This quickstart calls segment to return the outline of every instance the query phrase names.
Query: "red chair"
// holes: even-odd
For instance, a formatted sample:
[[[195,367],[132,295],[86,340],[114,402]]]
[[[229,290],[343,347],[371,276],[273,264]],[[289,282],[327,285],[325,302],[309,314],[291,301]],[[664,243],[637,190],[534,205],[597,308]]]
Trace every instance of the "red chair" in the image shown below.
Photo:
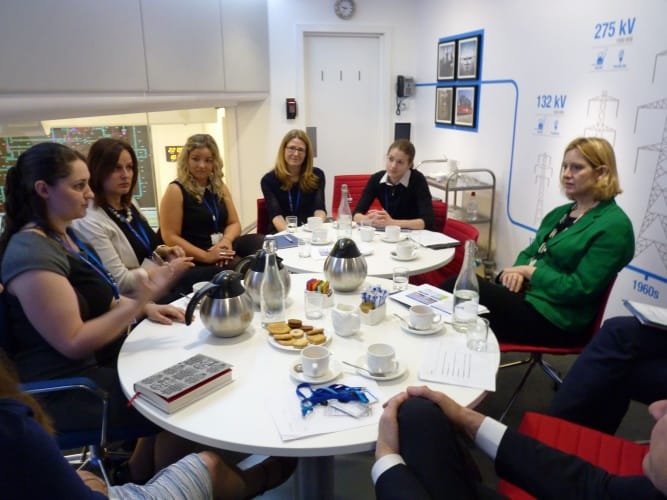
[[[530,436],[547,445],[562,451],[579,457],[603,469],[612,474],[623,476],[642,475],[642,461],[648,450],[648,446],[629,441],[572,423],[561,419],[532,412],[526,412],[518,429],[520,433]],[[501,480],[498,485],[498,492],[513,500],[525,500],[534,498],[523,490],[507,481]]]
[[[331,216],[336,220],[341,196],[341,186],[346,183],[348,187],[349,202],[351,210],[354,210],[368,181],[371,176],[370,174],[350,174],[348,175],[340,175],[334,176]],[[374,200],[369,209],[372,210],[381,210],[382,207],[378,200]]]
[[[257,214],[256,233],[261,234],[269,234],[271,231],[271,224],[268,218],[268,214],[266,210],[264,198],[257,198]]]
[[[426,283],[436,286],[440,286],[446,279],[458,275],[462,266],[465,252],[463,244],[455,248],[454,258],[446,265],[438,269],[410,277],[410,283],[418,285]],[[477,242],[479,235],[479,231],[475,226],[455,219],[447,218],[444,227],[443,233],[462,242],[471,239]],[[434,212],[436,209],[436,203],[434,200]]]
[[[517,361],[501,364],[499,368],[507,368],[527,364],[529,365],[499,419],[503,421],[514,402],[518,396],[532,370],[537,364],[554,382],[558,386],[562,383],[562,379],[556,371],[543,357],[544,354],[561,355],[580,354],[593,337],[598,332],[604,317],[604,312],[616,278],[614,277],[608,285],[601,299],[598,310],[587,336],[580,345],[572,347],[547,347],[534,344],[527,345],[499,342],[500,352],[523,352],[531,354],[527,358]]]

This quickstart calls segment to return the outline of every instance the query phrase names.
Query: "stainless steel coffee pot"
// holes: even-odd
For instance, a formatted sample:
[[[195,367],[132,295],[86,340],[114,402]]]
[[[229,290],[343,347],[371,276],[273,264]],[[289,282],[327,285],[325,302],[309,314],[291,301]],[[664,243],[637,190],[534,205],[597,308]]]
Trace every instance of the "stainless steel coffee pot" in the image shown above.
[[[229,270],[224,270],[219,273],[207,284],[195,293],[187,306],[185,318],[186,325],[191,324],[194,311],[201,300],[199,313],[206,328],[214,335],[220,337],[232,337],[237,336],[244,332],[251,322],[254,314],[252,299],[245,287],[240,273]]]
[[[324,273],[326,278],[330,283],[334,291],[347,292],[356,290],[364,281],[367,275],[367,263],[365,258],[359,250],[355,242],[349,238],[341,238],[336,242],[324,263]]]

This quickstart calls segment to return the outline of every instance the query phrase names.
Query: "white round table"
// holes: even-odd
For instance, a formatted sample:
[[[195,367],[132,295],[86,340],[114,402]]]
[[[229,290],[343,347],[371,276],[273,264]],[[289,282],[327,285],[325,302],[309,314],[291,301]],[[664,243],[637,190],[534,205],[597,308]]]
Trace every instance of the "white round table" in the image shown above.
[[[383,240],[384,232],[376,231],[373,241],[368,243],[361,242],[358,228],[353,228],[350,236],[361,250],[367,250],[371,253],[365,256],[368,268],[368,275],[392,279],[393,267],[407,267],[409,275],[424,273],[441,267],[449,263],[454,258],[454,248],[436,250],[423,247],[419,247],[413,260],[399,260],[391,254],[395,249],[396,243],[388,243]],[[329,236],[327,245],[311,245],[311,256],[306,258],[300,257],[298,247],[290,247],[277,250],[277,255],[283,259],[283,264],[293,273],[323,273],[324,262],[337,237],[337,231],[327,222]],[[288,234],[291,238],[311,240],[312,234],[301,226],[295,233]],[[405,238],[405,232],[401,236]],[[428,233],[424,229],[423,233]]]
[[[227,339],[215,337],[208,332],[197,317],[190,326],[178,324],[167,326],[144,320],[130,333],[122,347],[117,364],[121,386],[129,399],[133,394],[133,383],[200,352],[233,364],[234,381],[171,415],[164,413],[138,398],[133,404],[147,418],[161,427],[185,438],[213,447],[252,454],[311,457],[300,460],[297,485],[303,498],[333,494],[333,455],[373,450],[377,435],[377,425],[373,425],[286,441],[281,439],[267,405],[267,395],[272,391],[284,391],[286,396],[293,395],[297,384],[290,376],[289,368],[299,356],[297,350],[289,351],[279,350],[268,343],[268,333],[260,325],[260,314],[256,312],[251,326],[240,336]],[[407,314],[406,307],[388,298],[386,320],[374,326],[363,325],[360,334],[349,337],[340,337],[334,334],[328,308],[322,319],[307,322],[325,328],[326,334],[333,337],[329,346],[336,360],[354,361],[364,354],[368,345],[378,342],[391,343],[395,348],[399,362],[407,365],[407,372],[399,379],[377,382],[387,398],[411,385],[424,385],[417,375],[425,342],[437,336],[453,343],[465,342],[463,336],[447,326],[435,335],[419,336],[405,333],[392,313]],[[445,392],[462,405],[475,406],[484,396],[484,390],[434,383],[427,384]],[[303,318],[303,289],[311,274],[294,274],[292,280],[287,317]],[[359,292],[334,295],[335,303],[359,304]],[[491,358],[497,367],[500,358],[496,338],[491,334],[489,338],[489,350],[496,354]],[[391,286],[391,281],[368,277],[365,284],[380,284],[387,288]],[[343,373],[355,373],[356,369],[343,366]],[[185,305],[183,299],[176,304]],[[374,411],[381,412],[378,405]]]

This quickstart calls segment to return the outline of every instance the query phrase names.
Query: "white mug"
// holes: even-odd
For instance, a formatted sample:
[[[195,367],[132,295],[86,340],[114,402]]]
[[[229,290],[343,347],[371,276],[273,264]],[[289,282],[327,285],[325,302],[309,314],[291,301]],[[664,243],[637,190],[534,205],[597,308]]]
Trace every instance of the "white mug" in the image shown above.
[[[328,238],[328,229],[325,227],[320,227],[312,230],[312,243],[319,244],[327,242]]]
[[[395,251],[398,258],[403,259],[410,259],[415,255],[416,249],[415,245],[411,241],[405,240],[396,244]]]
[[[400,226],[392,225],[390,225],[385,227],[385,237],[387,241],[395,242],[399,240],[400,236]]]
[[[334,331],[337,334],[341,336],[349,336],[359,332],[361,325],[361,319],[358,308],[354,306],[345,304],[337,304],[332,310],[331,314]]]
[[[428,306],[424,305],[414,305],[410,307],[408,321],[411,327],[417,330],[427,330],[434,327],[438,323],[441,321],[441,316]]]
[[[301,350],[301,362],[303,373],[307,376],[315,378],[321,377],[325,375],[329,368],[331,353],[326,347],[315,345],[311,345]]]
[[[367,350],[366,360],[368,368],[372,372],[376,372],[385,374],[389,374],[395,372],[397,368],[397,363],[395,357],[395,350],[390,344],[377,343],[369,346]]]
[[[312,216],[307,218],[307,221],[308,229],[312,231],[321,227],[323,223],[322,218],[318,216]]]
[[[375,231],[374,227],[368,226],[363,226],[361,227],[360,228],[360,237],[362,242],[372,242],[374,237]]]

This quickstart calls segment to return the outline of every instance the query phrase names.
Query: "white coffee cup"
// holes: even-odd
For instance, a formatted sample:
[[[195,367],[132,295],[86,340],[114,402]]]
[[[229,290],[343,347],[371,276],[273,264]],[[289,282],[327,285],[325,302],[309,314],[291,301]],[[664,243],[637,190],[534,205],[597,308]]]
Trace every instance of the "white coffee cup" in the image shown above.
[[[416,330],[427,330],[432,328],[441,322],[441,316],[428,306],[419,304],[411,306],[409,312],[408,321],[411,327]]]
[[[325,227],[320,227],[312,230],[312,243],[317,244],[322,244],[328,242],[328,229]]]
[[[317,216],[312,216],[307,218],[307,222],[308,228],[309,230],[314,231],[314,230],[322,227],[323,223],[323,221],[321,217]]]
[[[385,227],[385,238],[387,241],[394,242],[398,241],[400,238],[400,230],[401,230],[400,226],[390,225]]]
[[[397,365],[394,348],[389,344],[377,343],[369,346],[367,350],[366,359],[367,365],[370,371],[379,373],[388,374],[395,372],[397,368]]]
[[[362,242],[372,242],[374,237],[375,231],[376,230],[372,227],[367,226],[364,226],[360,227],[360,237]]]
[[[359,313],[359,309],[355,306],[344,304],[338,304],[331,310],[331,315],[334,331],[337,335],[344,336],[349,336],[355,334],[360,330],[361,324],[361,318]]]
[[[301,350],[301,362],[303,373],[307,376],[314,378],[322,377],[326,374],[329,368],[331,353],[326,347],[315,345],[311,345]]]
[[[401,259],[409,259],[413,257],[416,252],[416,247],[411,241],[405,240],[397,243],[395,248],[396,256]]]

